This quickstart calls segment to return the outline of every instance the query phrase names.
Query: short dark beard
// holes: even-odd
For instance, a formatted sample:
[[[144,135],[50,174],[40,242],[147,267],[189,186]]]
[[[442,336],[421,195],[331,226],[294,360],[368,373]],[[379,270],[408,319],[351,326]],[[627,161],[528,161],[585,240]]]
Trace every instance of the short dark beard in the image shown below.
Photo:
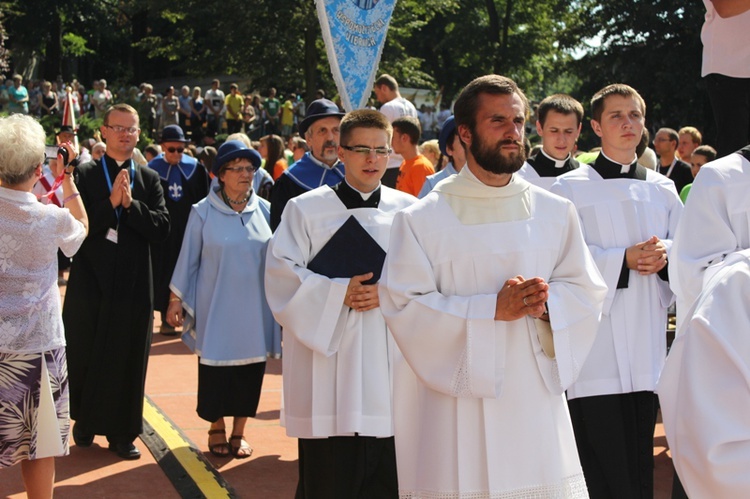
[[[474,159],[479,166],[488,172],[495,174],[512,174],[519,170],[523,165],[526,159],[525,148],[521,142],[508,139],[498,142],[494,147],[483,142],[474,131],[472,133],[472,142],[469,149]],[[515,144],[519,147],[519,152],[509,157],[502,155],[501,146]]]

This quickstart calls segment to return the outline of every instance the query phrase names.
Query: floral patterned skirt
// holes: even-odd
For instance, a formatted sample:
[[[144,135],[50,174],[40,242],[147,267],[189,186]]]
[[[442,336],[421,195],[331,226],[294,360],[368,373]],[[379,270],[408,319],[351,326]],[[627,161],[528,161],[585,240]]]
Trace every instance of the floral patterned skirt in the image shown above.
[[[63,456],[69,453],[69,433],[70,427],[68,381],[65,348],[59,348],[47,352],[27,354],[0,353],[0,468],[12,466],[26,459],[32,460],[55,456]]]

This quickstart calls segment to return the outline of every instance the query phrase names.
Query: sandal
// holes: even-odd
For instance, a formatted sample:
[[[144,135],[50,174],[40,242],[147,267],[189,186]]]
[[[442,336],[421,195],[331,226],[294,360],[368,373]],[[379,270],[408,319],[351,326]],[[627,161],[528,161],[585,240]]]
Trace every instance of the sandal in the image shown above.
[[[243,459],[248,458],[253,454],[253,449],[249,445],[244,439],[244,435],[232,435],[229,440],[229,451],[234,458],[239,459]],[[230,443],[235,440],[240,440],[240,445],[236,447]],[[241,451],[244,454],[240,454]]]
[[[211,454],[217,457],[227,457],[231,454],[231,449],[229,443],[225,441],[220,443],[215,444],[211,444],[210,439],[211,435],[218,434],[224,435],[225,440],[226,430],[224,429],[213,429],[208,431],[209,438],[208,447]]]

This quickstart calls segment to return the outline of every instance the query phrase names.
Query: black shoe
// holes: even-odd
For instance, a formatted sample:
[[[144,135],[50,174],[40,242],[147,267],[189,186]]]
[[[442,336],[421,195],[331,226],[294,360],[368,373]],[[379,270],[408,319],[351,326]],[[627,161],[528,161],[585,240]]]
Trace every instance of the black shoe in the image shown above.
[[[120,458],[127,460],[135,460],[140,458],[141,454],[139,450],[135,447],[133,443],[110,443],[108,449],[116,453]]]
[[[94,439],[94,435],[86,433],[80,430],[78,424],[74,424],[72,432],[74,441],[76,446],[85,448],[91,446]]]

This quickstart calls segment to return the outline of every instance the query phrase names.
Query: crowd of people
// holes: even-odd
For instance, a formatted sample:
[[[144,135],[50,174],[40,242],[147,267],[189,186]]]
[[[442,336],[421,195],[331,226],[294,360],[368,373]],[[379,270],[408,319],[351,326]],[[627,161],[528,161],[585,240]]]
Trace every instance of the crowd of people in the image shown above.
[[[372,88],[380,107],[346,112],[321,95],[306,107],[296,96],[281,102],[273,88],[260,108],[260,96],[243,96],[234,83],[225,96],[217,79],[209,90],[169,87],[159,100],[148,83],[129,93],[133,103],[115,103],[103,79],[81,110],[100,116],[102,147],[86,142],[76,151],[74,130],[60,129],[53,153],[45,152],[45,136],[17,77],[7,89],[9,117],[0,118],[0,414],[0,467],[20,463],[29,497],[52,497],[55,457],[69,454],[69,433],[78,447],[90,447],[96,435],[106,436],[110,449],[123,459],[138,459],[145,383],[155,310],[161,314],[163,335],[179,334],[198,361],[197,414],[209,423],[208,450],[218,458],[248,459],[254,451],[245,435],[246,421],[256,415],[267,358],[283,358],[282,423],[300,450],[296,498],[569,497],[653,497],[653,436],[660,405],[676,471],[673,497],[742,497],[750,493],[748,431],[750,345],[744,333],[750,293],[750,145],[728,154],[703,144],[699,130],[687,123],[656,129],[652,143],[646,124],[647,104],[636,89],[620,82],[603,87],[590,99],[590,127],[601,143],[594,151],[577,151],[585,107],[569,95],[553,94],[533,106],[513,79],[492,74],[469,81],[438,128],[400,94],[396,79],[380,74]],[[42,82],[37,100],[40,115],[60,108],[59,87]],[[63,305],[57,291],[59,260],[72,261]],[[666,331],[675,301],[678,333],[669,356]],[[141,132],[153,134],[155,142],[141,152],[136,148]],[[540,143],[531,147],[526,126],[533,123]],[[744,10],[726,15],[748,18],[749,2]]]

